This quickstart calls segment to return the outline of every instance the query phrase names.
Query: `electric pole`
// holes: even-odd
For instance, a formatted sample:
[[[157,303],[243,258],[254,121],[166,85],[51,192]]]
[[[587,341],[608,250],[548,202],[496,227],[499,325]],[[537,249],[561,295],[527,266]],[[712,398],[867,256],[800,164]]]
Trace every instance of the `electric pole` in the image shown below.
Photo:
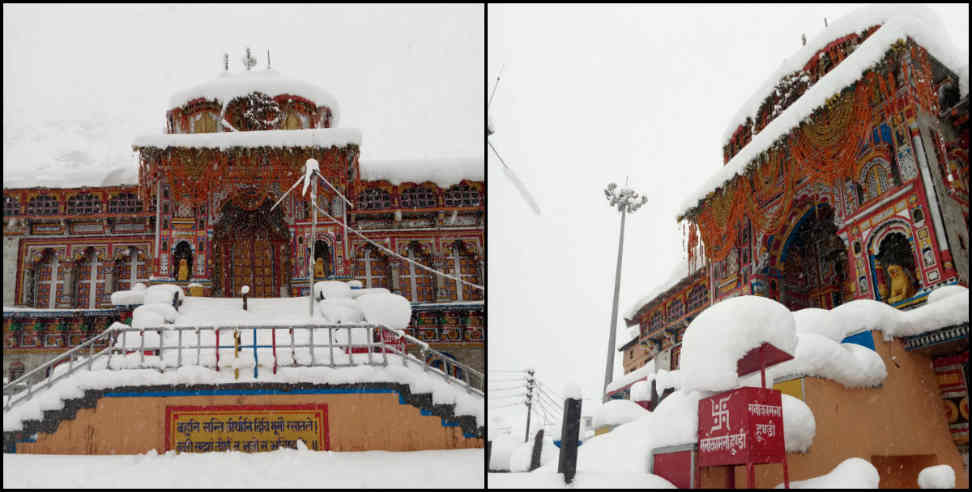
[[[534,369],[528,369],[526,402],[527,410],[525,442],[529,442],[530,430],[530,424],[532,409],[532,401],[534,385],[535,385],[534,373]]]

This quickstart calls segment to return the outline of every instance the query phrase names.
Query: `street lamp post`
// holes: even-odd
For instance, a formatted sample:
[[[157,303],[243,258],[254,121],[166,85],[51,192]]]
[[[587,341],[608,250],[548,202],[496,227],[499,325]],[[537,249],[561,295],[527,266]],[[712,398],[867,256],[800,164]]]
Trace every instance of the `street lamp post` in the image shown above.
[[[617,207],[621,214],[621,222],[614,291],[609,336],[604,383],[602,394],[602,402],[608,401],[607,388],[612,378],[615,347],[615,340],[620,282],[625,222],[626,214],[634,212],[647,202],[647,197],[639,194],[626,186],[617,191],[617,184],[612,182],[607,187],[604,192],[612,207]]]

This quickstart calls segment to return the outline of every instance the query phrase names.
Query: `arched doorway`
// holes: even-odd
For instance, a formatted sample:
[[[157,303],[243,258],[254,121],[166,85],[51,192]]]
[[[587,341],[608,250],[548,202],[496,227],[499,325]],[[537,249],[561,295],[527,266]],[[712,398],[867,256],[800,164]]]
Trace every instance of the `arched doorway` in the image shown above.
[[[187,281],[192,277],[193,259],[193,255],[192,248],[187,241],[180,241],[175,248],[173,256],[174,275],[177,281]],[[185,265],[182,264],[184,259]]]
[[[893,304],[910,297],[921,287],[917,279],[915,255],[911,242],[904,232],[889,232],[882,237],[877,245],[877,251],[873,258],[873,265],[877,278],[877,296],[879,300]],[[894,268],[901,274],[895,276]]]
[[[223,207],[220,221],[214,228],[213,252],[214,292],[225,297],[239,296],[242,286],[249,285],[251,297],[279,297],[283,286],[289,281],[285,267],[290,235],[280,208],[271,211],[272,203],[268,198],[253,210],[242,209],[231,200]]]
[[[333,257],[332,250],[325,241],[317,240],[314,245],[314,253],[315,279],[319,280],[323,280],[333,275]],[[319,259],[321,263],[317,263]]]
[[[782,277],[779,283],[780,301],[792,311],[810,307],[830,309],[844,302],[845,298],[843,291],[847,266],[847,252],[843,242],[837,234],[837,227],[834,221],[834,212],[829,204],[820,204],[810,209],[803,215],[786,240],[781,253]]]

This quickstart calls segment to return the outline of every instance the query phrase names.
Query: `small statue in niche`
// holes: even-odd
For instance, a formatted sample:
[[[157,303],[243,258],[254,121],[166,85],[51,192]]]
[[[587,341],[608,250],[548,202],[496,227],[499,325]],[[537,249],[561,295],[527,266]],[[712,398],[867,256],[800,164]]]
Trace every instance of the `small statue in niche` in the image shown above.
[[[324,278],[325,276],[324,266],[323,262],[323,258],[319,257],[315,259],[314,270],[314,278]]]
[[[886,300],[890,304],[897,303],[914,295],[915,291],[914,284],[909,273],[903,266],[892,264],[887,267],[888,274],[891,278],[891,288],[890,297]]]
[[[177,273],[177,280],[182,281],[188,280],[189,276],[188,261],[184,258],[179,259],[179,265]]]
[[[886,280],[887,276],[883,266],[878,260],[874,262],[875,273],[877,277],[877,288],[879,296],[883,299],[888,299],[889,292],[887,282]]]

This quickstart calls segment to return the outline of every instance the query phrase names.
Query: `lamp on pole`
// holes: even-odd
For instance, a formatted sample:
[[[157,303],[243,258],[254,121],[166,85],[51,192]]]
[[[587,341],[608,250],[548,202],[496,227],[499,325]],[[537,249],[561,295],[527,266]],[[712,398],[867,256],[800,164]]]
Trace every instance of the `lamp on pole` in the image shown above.
[[[604,383],[602,394],[602,402],[607,402],[607,388],[612,378],[615,347],[615,340],[620,282],[625,221],[626,213],[633,213],[647,202],[647,197],[637,193],[626,185],[618,191],[616,183],[611,182],[604,191],[611,206],[617,208],[621,214],[621,222],[615,281],[610,327]]]

